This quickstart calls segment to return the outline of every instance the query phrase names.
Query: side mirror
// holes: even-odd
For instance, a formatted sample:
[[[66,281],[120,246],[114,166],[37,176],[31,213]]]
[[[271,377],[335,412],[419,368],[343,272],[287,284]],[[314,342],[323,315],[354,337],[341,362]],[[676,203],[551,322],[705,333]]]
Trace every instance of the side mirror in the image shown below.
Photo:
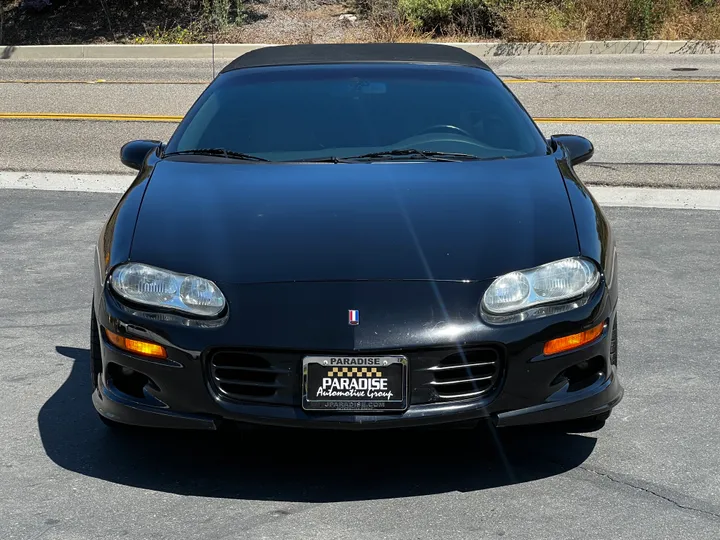
[[[126,143],[121,149],[120,154],[121,163],[133,169],[137,170],[141,169],[145,159],[150,152],[162,145],[161,141],[147,140],[137,140]]]
[[[575,135],[560,134],[550,137],[553,141],[565,147],[570,158],[570,160],[573,166],[587,161],[594,155],[594,146],[589,140],[583,137]]]

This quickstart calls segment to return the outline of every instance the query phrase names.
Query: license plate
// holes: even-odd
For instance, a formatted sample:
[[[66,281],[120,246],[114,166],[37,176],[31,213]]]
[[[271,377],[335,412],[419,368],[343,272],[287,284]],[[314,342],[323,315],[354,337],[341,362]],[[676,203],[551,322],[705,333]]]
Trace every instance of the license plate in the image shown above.
[[[304,410],[361,411],[398,411],[407,409],[407,358],[403,356],[374,356],[353,357],[331,356],[308,356],[303,359],[303,406]]]

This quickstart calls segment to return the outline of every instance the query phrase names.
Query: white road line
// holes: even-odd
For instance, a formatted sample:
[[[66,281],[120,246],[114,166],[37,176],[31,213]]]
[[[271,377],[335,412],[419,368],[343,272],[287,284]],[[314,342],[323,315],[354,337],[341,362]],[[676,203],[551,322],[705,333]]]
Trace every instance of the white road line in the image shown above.
[[[587,186],[595,198],[602,206],[611,207],[636,207],[682,209],[713,210],[720,210],[720,190],[667,189],[651,188],[617,187],[599,186]]]
[[[720,210],[720,190],[667,189],[599,186],[590,186],[589,189],[600,204],[607,207],[637,207],[683,209]],[[105,193],[123,193],[134,179],[133,175],[81,174],[30,172],[0,172],[0,189],[21,189]]]
[[[133,175],[83,174],[35,172],[22,172],[0,171],[0,189],[24,189],[58,191],[92,192],[97,193],[123,193],[130,185],[134,179]]]

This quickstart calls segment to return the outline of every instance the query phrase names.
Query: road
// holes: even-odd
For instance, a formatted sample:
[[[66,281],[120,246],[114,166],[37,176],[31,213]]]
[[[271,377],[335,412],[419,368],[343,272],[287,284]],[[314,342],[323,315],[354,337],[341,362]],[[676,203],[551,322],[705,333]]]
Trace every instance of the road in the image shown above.
[[[627,396],[600,432],[565,434],[541,428],[508,430],[497,440],[487,433],[317,434],[265,431],[229,436],[148,433],[113,435],[96,419],[88,397],[88,326],[92,251],[98,232],[119,194],[0,189],[0,436],[0,538],[11,540],[310,538],[327,539],[599,539],[720,539],[720,405],[718,400],[720,329],[717,307],[720,212],[710,211],[610,207],[605,209],[618,237],[621,256],[620,372]],[[492,64],[504,78],[674,78],[680,82],[508,82],[535,117],[718,117],[719,64],[713,56],[672,58],[559,58],[553,57],[494,59]],[[146,62],[0,62],[0,80],[123,80],[135,83],[0,83],[0,112],[61,112],[181,115],[202,89],[202,84],[176,84],[206,78],[208,63]],[[598,147],[597,159],[580,170],[583,178],[594,184],[712,187],[719,186],[720,125],[597,123],[542,123],[545,133],[571,131],[591,136]],[[172,123],[0,120],[0,170],[119,173],[117,145],[134,137],[168,138]],[[672,67],[698,67],[698,72],[673,72]]]
[[[4,353],[0,361],[0,415],[1,451],[0,538],[7,539],[172,539],[267,538],[378,539],[451,538],[586,539],[717,539],[720,528],[720,415],[716,392],[720,371],[715,352],[720,346],[716,305],[720,226],[717,212],[613,208],[607,212],[619,236],[622,256],[620,366],[626,397],[604,429],[597,433],[566,435],[523,429],[506,434],[499,449],[492,440],[472,440],[469,436],[432,433],[420,435],[252,434],[234,440],[203,436],[142,434],[123,438],[111,434],[95,418],[89,399],[87,326],[93,244],[99,227],[118,197],[112,195],[5,190],[0,196],[0,299],[0,339]]]
[[[488,61],[535,117],[545,119],[539,124],[544,133],[578,133],[592,138],[598,153],[590,165],[583,167],[583,177],[589,184],[706,188],[720,188],[720,159],[716,142],[720,137],[720,63],[714,55],[688,55],[641,57],[630,55],[618,57],[499,57]],[[176,124],[152,122],[86,122],[58,120],[10,120],[1,118],[10,113],[43,113],[106,114],[183,116],[213,75],[210,59],[186,61],[173,60],[151,61],[21,61],[5,60],[0,63],[0,130],[4,134],[0,148],[0,170],[111,173],[127,172],[116,157],[121,144],[135,138],[169,139]],[[607,122],[608,117],[644,119],[645,123]],[[216,59],[216,71],[227,63],[227,59]],[[690,119],[678,124],[659,119]]]

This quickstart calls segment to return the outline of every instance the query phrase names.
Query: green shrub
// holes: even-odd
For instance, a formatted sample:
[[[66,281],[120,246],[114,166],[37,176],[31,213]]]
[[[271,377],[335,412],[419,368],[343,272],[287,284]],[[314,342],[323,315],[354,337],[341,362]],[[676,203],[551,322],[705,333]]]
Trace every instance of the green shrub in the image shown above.
[[[247,20],[247,11],[244,0],[202,0],[202,11],[203,19],[209,24],[219,29],[223,29],[229,26],[244,24]]]
[[[464,34],[479,36],[499,37],[502,31],[502,20],[499,14],[483,0],[398,0],[398,8],[400,12],[418,31],[431,32],[437,35]]]
[[[629,13],[629,25],[637,38],[642,39],[652,39],[657,29],[661,26],[668,15],[675,9],[679,7],[679,2],[676,0],[630,0]]]
[[[204,35],[201,30],[197,25],[192,24],[187,28],[178,26],[170,28],[166,28],[156,27],[142,36],[137,36],[133,39],[133,43],[138,44],[188,44],[202,42]]]
[[[629,16],[629,23],[640,39],[648,39],[652,35],[655,24],[653,13],[653,4],[652,0],[632,0]]]

